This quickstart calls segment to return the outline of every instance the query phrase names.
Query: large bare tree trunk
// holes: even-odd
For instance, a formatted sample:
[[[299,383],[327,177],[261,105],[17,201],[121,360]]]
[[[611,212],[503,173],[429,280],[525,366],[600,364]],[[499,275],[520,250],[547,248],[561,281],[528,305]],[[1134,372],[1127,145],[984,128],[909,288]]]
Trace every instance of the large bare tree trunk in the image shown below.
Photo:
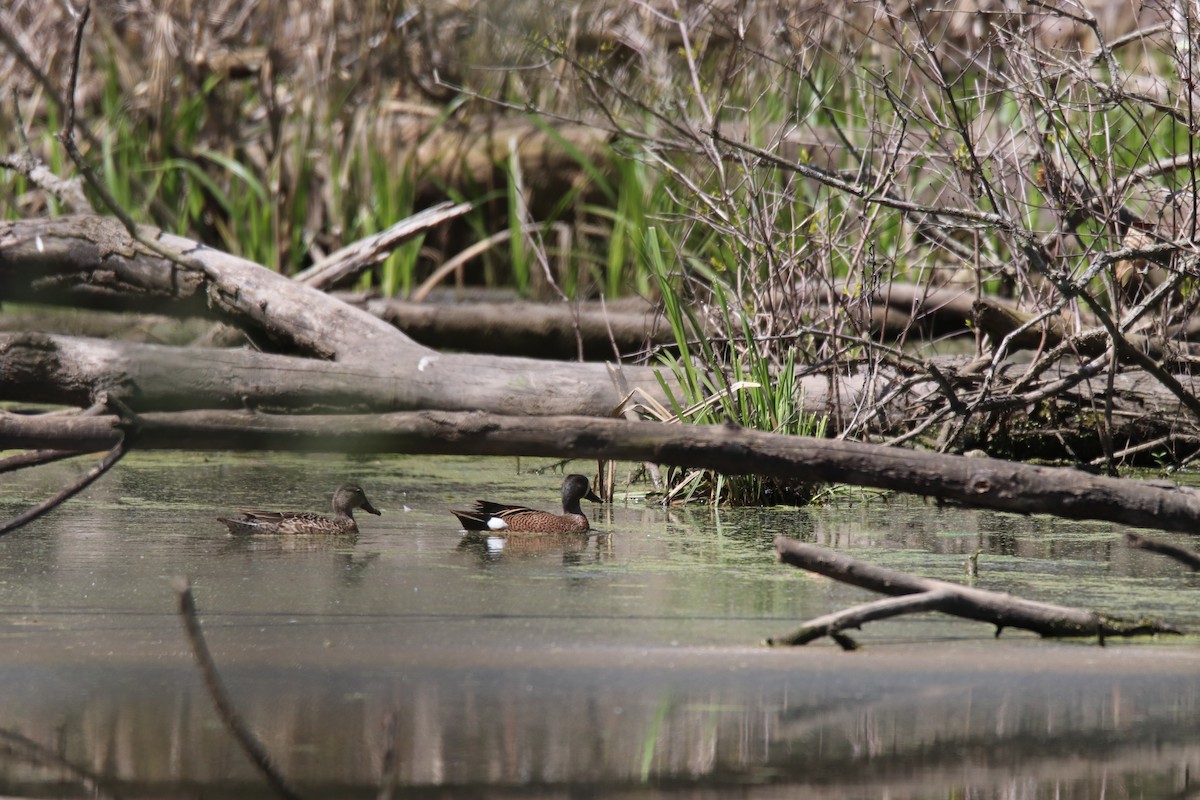
[[[574,414],[610,417],[623,400],[603,364],[558,363],[519,358],[441,355],[422,356],[411,366],[383,355],[375,362],[359,358],[331,361],[235,349],[179,347],[31,333],[0,335],[0,400],[86,406],[98,391],[107,391],[137,411],[209,408],[246,408],[281,411],[389,411],[422,409],[485,410],[503,414]],[[656,397],[662,392],[650,368],[625,368],[627,380]]]

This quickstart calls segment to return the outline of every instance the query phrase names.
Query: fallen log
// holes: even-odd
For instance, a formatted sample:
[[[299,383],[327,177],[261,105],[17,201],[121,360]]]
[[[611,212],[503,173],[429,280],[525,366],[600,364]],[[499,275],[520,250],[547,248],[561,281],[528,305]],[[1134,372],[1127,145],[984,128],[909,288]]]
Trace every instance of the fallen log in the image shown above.
[[[31,333],[0,334],[0,401],[88,406],[98,391],[107,391],[138,412],[214,408],[321,413],[439,409],[453,411],[484,410],[503,414],[612,416],[632,390],[658,399],[661,392],[652,369],[624,366],[625,386],[606,372],[602,384],[595,368],[605,365],[494,357],[488,371],[466,369],[483,359],[432,354],[409,373],[381,359],[380,364],[350,363],[233,349],[169,346]],[[971,431],[963,445],[1013,457],[1086,458],[1096,453],[1096,395],[1104,391],[1112,396],[1114,446],[1139,451],[1157,449],[1168,453],[1195,446],[1196,436],[1181,419],[1177,400],[1144,374],[1132,369],[1112,379],[1096,375],[1061,394],[1052,414],[1043,396],[1033,390],[994,424],[999,429]],[[837,376],[842,392],[834,393],[827,372],[798,377],[806,413],[829,415],[831,431],[851,411],[846,407],[872,385],[890,400],[878,409],[873,421],[886,431],[921,419],[938,388],[882,366],[870,374],[860,370]],[[942,360],[938,367],[956,385],[979,379],[976,375],[959,376],[954,361]],[[1064,365],[1045,373],[1048,381],[1071,375]],[[1185,379],[1191,388],[1200,392],[1200,377]],[[1023,364],[1002,369],[1019,373]]]
[[[97,390],[107,390],[137,411],[206,408],[251,408],[269,411],[333,412],[410,410],[433,407],[454,410],[486,409],[509,414],[574,413],[603,416],[613,414],[624,398],[605,372],[603,384],[592,374],[605,365],[557,364],[549,370],[544,362],[531,359],[496,359],[487,373],[467,371],[453,355],[432,354],[409,371],[387,364],[333,361],[223,348],[179,347],[29,333],[0,335],[0,399],[18,402],[86,406]],[[661,392],[650,369],[627,368],[629,383],[656,397]]]
[[[317,290],[232,255],[203,247],[182,237],[151,231],[159,244],[181,255],[181,264],[149,252],[131,238],[116,220],[102,217],[68,217],[51,220],[0,222],[0,297],[15,300],[85,305],[115,294],[138,297],[141,311],[177,305],[191,315],[215,315],[237,325],[259,344],[286,354],[301,354],[351,367],[343,380],[354,386],[356,370],[387,380],[401,392],[417,392],[422,407],[462,409],[472,408],[511,414],[516,408],[532,414],[613,413],[625,398],[616,390],[604,364],[561,362],[549,370],[543,360],[465,354],[444,354],[420,345],[383,320]],[[630,386],[666,403],[653,369],[626,367]],[[177,356],[179,369],[202,354]],[[125,401],[118,386],[104,386]],[[136,372],[139,366],[127,361],[128,370]]]
[[[1092,519],[1192,533],[1200,530],[1200,492],[1165,482],[1109,478],[1072,469],[1030,465],[988,458],[964,457],[844,441],[780,435],[743,429],[734,425],[684,426],[625,420],[578,417],[532,417],[434,411],[338,415],[281,415],[235,411],[191,411],[140,414],[134,447],[158,449],[232,450],[301,450],[354,453],[398,453],[535,456],[626,460],[711,469],[727,474],[752,474],[815,483],[842,483],[917,494],[983,508],[1020,513],[1045,513],[1073,519]],[[112,447],[121,435],[112,418],[0,413],[0,448],[99,450]]]
[[[419,343],[434,347],[467,352],[487,352],[505,355],[521,355],[569,361],[577,358],[581,339],[584,359],[603,361],[643,353],[653,346],[675,345],[672,329],[648,303],[642,311],[602,311],[593,307],[575,309],[563,303],[551,304],[521,302],[505,303],[415,303],[396,300],[374,299],[366,302],[365,307],[373,314],[389,322]]]
[[[849,584],[900,599],[878,601],[811,620],[789,635],[768,640],[771,645],[802,645],[824,636],[839,634],[847,628],[856,628],[865,622],[908,613],[938,611],[995,625],[997,638],[1006,626],[1028,630],[1045,637],[1097,637],[1102,644],[1105,637],[1183,633],[1175,627],[1151,620],[1129,620],[1074,608],[1032,601],[1008,595],[921,577],[877,566],[833,551],[781,536],[775,539],[774,545],[781,562]]]
[[[438,352],[422,345],[371,314],[249,262],[178,237],[157,233],[158,242],[181,254],[181,264],[144,249],[115,220],[91,216],[0,223],[0,298],[50,303],[103,305],[114,300],[160,311],[226,317],[274,353],[244,354],[203,348],[150,351],[123,345],[0,337],[0,399],[88,405],[98,391],[108,391],[137,411],[240,407],[310,411],[341,410],[475,409],[504,414],[608,416],[618,412],[628,393],[617,388],[604,364]],[[1029,364],[1001,364],[993,382],[944,358],[923,362],[822,364],[797,377],[796,401],[804,413],[828,417],[828,430],[907,440],[921,434],[931,440],[938,426],[970,404],[978,411],[947,446],[1024,458],[1085,460],[1139,455],[1155,449],[1176,457],[1200,439],[1200,433],[1177,397],[1143,370],[1128,370],[1113,377],[1061,361],[1031,379]],[[653,368],[623,366],[628,388],[668,405]],[[1190,394],[1200,393],[1200,378],[1183,375],[1176,378]],[[960,292],[931,297],[943,306],[962,305]],[[662,375],[677,398],[683,395],[668,370]],[[298,355],[309,356],[308,363],[268,360]],[[1107,445],[1102,448],[1096,420],[1102,420]],[[974,406],[979,390],[990,393]]]
[[[468,203],[453,204],[447,200],[430,207],[392,225],[385,230],[347,245],[295,276],[294,280],[309,286],[324,290],[358,277],[365,269],[382,262],[404,242],[447,221],[463,215],[471,210],[472,206]]]

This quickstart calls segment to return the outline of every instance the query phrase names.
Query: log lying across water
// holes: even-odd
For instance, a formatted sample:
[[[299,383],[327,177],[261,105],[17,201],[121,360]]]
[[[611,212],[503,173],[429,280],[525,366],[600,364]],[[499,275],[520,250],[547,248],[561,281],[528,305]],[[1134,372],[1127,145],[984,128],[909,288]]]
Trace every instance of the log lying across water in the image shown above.
[[[684,426],[638,421],[561,416],[533,418],[470,412],[421,411],[380,414],[308,415],[209,410],[139,414],[133,448],[220,450],[299,450],[364,453],[503,455],[614,459],[714,469],[726,474],[755,474],[816,483],[832,482],[894,490],[1003,511],[1052,514],[1073,519],[1092,519],[1192,533],[1200,530],[1200,492],[1166,482],[1107,478],[1068,468],[1044,467],[988,458],[973,458],[844,441],[763,433],[730,425]],[[0,448],[95,450],[110,449],[120,437],[112,417],[33,416],[0,412]]]
[[[881,567],[826,549],[781,536],[774,539],[775,550],[784,563],[862,588],[888,595],[894,598],[858,606],[811,620],[790,635],[769,640],[770,645],[803,645],[825,636],[839,636],[846,628],[858,628],[865,622],[911,613],[938,611],[995,625],[997,637],[1006,626],[1028,630],[1045,637],[1096,637],[1102,642],[1105,637],[1182,633],[1177,628],[1151,620],[1126,620],[1080,609],[1037,602],[1004,594],[917,576]],[[853,643],[843,639],[839,641],[844,648]]]

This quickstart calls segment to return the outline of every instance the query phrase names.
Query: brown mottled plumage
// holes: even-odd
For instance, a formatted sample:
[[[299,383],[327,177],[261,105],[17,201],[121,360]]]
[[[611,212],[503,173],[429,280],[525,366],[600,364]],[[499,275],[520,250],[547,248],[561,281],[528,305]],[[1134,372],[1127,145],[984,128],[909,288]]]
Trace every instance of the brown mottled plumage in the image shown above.
[[[241,534],[304,535],[340,535],[358,533],[357,524],[353,517],[353,509],[360,508],[376,516],[382,513],[371,505],[361,487],[349,483],[338,488],[333,497],[334,517],[329,517],[305,512],[277,512],[243,511],[234,517],[217,519],[229,528],[230,533]]]
[[[565,477],[562,487],[563,515],[520,506],[506,505],[489,501],[477,501],[472,510],[451,510],[466,531],[498,531],[544,533],[577,533],[589,531],[590,527],[587,517],[583,514],[580,501],[585,498],[597,503],[602,500],[591,490],[586,476],[572,474]]]

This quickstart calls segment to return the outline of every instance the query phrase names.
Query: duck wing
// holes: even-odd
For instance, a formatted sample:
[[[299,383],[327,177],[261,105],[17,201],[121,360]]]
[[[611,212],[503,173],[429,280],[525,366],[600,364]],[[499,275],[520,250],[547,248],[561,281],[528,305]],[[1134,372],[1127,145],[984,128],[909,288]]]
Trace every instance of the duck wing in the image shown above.
[[[273,512],[250,510],[240,510],[236,515],[226,518],[219,517],[218,520],[224,524],[234,533],[291,533],[300,532],[310,528],[333,528],[332,521],[323,515],[309,512]]]
[[[218,521],[222,523],[233,533],[271,533],[276,531],[285,518],[284,514],[277,512],[265,512],[246,510],[241,510],[236,514],[229,517],[218,517]]]
[[[450,510],[463,525],[463,529],[469,531],[495,531],[513,528],[515,521],[523,518],[528,519],[533,515],[541,516],[547,513],[526,507],[502,504],[490,501],[480,500],[475,503],[474,508],[469,510]]]
[[[581,514],[570,514],[560,515],[546,511],[520,506],[504,505],[482,501],[476,504],[477,511],[488,514],[489,530],[507,530],[511,532],[552,533],[583,532],[589,528],[586,518]]]

